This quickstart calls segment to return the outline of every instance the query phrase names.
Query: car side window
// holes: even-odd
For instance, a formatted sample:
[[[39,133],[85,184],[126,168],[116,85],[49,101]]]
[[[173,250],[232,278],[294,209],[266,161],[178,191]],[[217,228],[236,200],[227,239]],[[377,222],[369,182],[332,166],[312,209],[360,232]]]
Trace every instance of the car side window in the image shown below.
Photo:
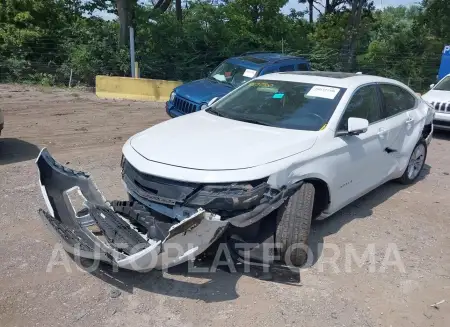
[[[286,66],[281,66],[279,70],[281,72],[295,71],[295,65],[284,65]]]
[[[299,64],[298,65],[298,71],[308,71],[309,69],[307,64],[305,63],[301,63]]]
[[[370,85],[362,87],[356,91],[348,103],[347,107],[341,119],[338,130],[341,131],[346,131],[348,128],[348,118],[353,117],[358,118],[362,118],[367,119],[370,123],[375,122],[381,119],[380,102],[379,104],[377,87],[374,85]]]
[[[384,102],[384,118],[386,118],[411,109],[415,107],[416,101],[415,97],[406,90],[398,86],[389,84],[381,84],[379,85]]]

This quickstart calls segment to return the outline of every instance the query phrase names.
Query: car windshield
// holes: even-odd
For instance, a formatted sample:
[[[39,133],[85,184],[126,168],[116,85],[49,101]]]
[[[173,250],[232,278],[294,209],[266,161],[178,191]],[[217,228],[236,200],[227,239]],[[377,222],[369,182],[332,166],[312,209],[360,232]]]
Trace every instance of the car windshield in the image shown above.
[[[434,89],[434,90],[449,91],[450,91],[450,76],[446,77],[442,80],[442,81],[438,83]]]
[[[224,61],[210,74],[209,78],[219,82],[225,83],[235,87],[239,86],[255,77],[257,73],[257,71],[240,66],[229,61]]]
[[[285,81],[263,80],[253,80],[223,98],[214,104],[206,111],[212,114],[236,120],[257,124],[283,128],[302,130],[317,131],[324,127],[328,122],[346,89],[314,84]]]

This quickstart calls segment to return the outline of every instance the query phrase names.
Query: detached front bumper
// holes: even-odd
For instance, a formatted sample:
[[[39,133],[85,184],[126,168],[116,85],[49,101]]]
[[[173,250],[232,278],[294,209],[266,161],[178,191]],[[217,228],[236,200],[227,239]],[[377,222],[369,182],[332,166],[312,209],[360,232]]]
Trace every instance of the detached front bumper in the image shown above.
[[[66,251],[78,256],[103,261],[121,268],[138,271],[148,271],[154,269],[164,269],[193,259],[204,251],[221,236],[228,224],[218,216],[199,208],[194,214],[180,222],[173,223],[163,239],[153,239],[139,231],[130,219],[115,212],[113,206],[106,200],[86,173],[75,171],[63,166],[55,161],[47,150],[43,148],[36,161],[39,172],[41,191],[47,206],[47,211],[39,209],[39,215],[45,224],[58,238],[62,243]],[[154,217],[153,222],[159,219]]]

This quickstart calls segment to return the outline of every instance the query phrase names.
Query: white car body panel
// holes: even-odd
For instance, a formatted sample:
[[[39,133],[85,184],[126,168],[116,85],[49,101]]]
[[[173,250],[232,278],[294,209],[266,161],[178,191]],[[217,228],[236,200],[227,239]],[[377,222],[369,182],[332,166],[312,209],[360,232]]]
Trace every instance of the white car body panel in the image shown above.
[[[422,95],[422,97],[423,99],[430,103],[433,101],[436,102],[450,102],[450,91],[433,90],[433,89]]]
[[[307,131],[291,130],[256,125],[219,117],[210,114],[204,111],[200,111],[195,113],[183,116],[178,119],[166,121],[142,132],[132,137],[130,141],[131,146],[141,155],[149,160],[175,166],[200,170],[230,170],[254,167],[282,159],[307,150],[313,146],[317,138],[316,133]],[[207,150],[208,161],[201,155],[192,155],[194,149]],[[193,145],[180,147],[180,140],[187,140]],[[174,137],[174,130],[182,131],[183,138]]]
[[[331,202],[324,215],[330,215],[356,199],[387,181],[401,176],[405,170],[413,149],[421,136],[422,130],[426,122],[432,119],[432,109],[411,89],[399,82],[379,77],[360,75],[356,77],[341,79],[306,75],[282,74],[269,74],[257,79],[282,80],[304,82],[348,88],[324,130],[313,132],[309,132],[262,126],[228,119],[212,115],[204,111],[179,117],[150,128],[129,139],[123,147],[123,154],[127,161],[140,172],[165,178],[188,182],[205,183],[218,183],[248,181],[269,177],[268,184],[277,189],[301,180],[315,178],[323,181],[328,185]],[[355,136],[336,136],[335,131],[349,99],[360,86],[379,82],[395,84],[409,91],[417,100],[416,108],[370,125],[366,133]],[[189,139],[190,147],[180,146],[179,140]],[[385,148],[393,149],[393,153],[386,153]]]

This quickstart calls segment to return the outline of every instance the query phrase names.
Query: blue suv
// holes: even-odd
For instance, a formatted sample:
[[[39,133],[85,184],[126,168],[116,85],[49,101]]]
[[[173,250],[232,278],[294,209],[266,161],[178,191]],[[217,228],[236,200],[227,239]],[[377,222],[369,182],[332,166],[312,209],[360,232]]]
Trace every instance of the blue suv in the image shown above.
[[[310,71],[310,63],[304,58],[286,55],[278,53],[258,52],[250,52],[237,57],[230,58],[224,61],[205,78],[181,85],[175,88],[171,94],[168,102],[166,102],[166,111],[172,118],[198,111],[206,108],[208,102],[214,98],[220,98],[242,84],[258,76],[276,72],[297,71]]]

